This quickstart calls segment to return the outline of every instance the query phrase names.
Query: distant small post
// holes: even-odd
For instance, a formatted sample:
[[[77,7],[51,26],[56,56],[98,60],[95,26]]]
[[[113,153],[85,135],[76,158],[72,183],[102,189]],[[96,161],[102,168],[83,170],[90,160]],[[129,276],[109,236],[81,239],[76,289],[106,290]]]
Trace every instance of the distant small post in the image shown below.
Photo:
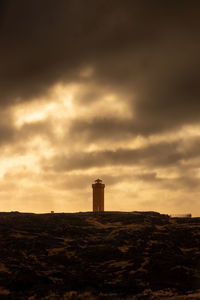
[[[102,180],[98,179],[97,179],[93,185],[92,183],[93,193],[93,212],[100,212],[104,211],[104,192],[105,184],[102,183]]]

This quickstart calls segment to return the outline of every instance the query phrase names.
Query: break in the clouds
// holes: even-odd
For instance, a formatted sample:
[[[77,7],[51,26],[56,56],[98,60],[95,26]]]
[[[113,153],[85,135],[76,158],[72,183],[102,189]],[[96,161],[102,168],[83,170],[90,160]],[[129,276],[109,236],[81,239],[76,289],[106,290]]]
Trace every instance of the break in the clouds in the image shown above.
[[[54,210],[64,211],[89,210],[91,206],[91,181],[100,176],[108,184],[106,200],[107,209],[136,210],[158,210],[166,213],[190,211],[198,215],[200,211],[198,181],[200,177],[199,168],[199,143],[200,79],[199,0],[186,1],[88,0],[71,0],[17,1],[5,0],[0,2],[0,119],[1,201],[3,210],[31,210],[35,211]]]

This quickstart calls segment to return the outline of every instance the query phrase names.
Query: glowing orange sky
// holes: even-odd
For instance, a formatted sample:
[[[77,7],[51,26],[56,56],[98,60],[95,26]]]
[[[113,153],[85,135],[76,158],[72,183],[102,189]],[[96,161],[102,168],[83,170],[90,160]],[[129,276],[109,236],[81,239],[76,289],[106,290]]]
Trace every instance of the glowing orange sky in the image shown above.
[[[103,95],[95,104],[85,106],[76,100],[76,96],[88,89],[79,84],[69,85],[57,85],[53,88],[47,98],[37,99],[27,103],[16,105],[10,111],[16,129],[19,133],[13,143],[3,146],[1,152],[1,209],[5,211],[14,210],[40,212],[54,210],[58,212],[69,211],[87,211],[92,209],[92,193],[91,184],[96,177],[101,177],[106,184],[105,195],[105,209],[110,210],[120,210],[124,211],[141,210],[153,210],[165,213],[181,213],[192,212],[194,216],[199,210],[199,204],[196,200],[198,196],[198,190],[191,191],[190,186],[185,186],[184,176],[180,176],[179,167],[174,164],[167,166],[151,165],[152,154],[148,154],[152,146],[159,150],[160,143],[167,141],[173,143],[177,138],[181,141],[179,145],[190,148],[188,141],[198,137],[200,132],[197,127],[188,127],[164,136],[159,134],[148,138],[138,137],[134,139],[130,136],[125,137],[121,136],[112,138],[108,141],[101,139],[86,141],[66,131],[74,121],[113,115],[120,120],[131,118],[128,106],[115,93]],[[130,150],[135,158],[134,162],[125,157],[130,153],[123,153],[123,149]],[[195,175],[199,178],[200,173],[198,168]],[[121,150],[121,158],[115,155]],[[191,201],[195,202],[191,208]],[[187,160],[183,163],[187,166]],[[169,154],[163,153],[164,157]],[[113,153],[116,157],[112,158]]]

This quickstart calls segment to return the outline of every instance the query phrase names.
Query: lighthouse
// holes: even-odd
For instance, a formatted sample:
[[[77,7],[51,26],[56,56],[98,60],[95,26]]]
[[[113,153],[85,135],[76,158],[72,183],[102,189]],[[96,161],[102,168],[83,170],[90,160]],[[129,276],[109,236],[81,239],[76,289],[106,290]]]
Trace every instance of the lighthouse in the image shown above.
[[[97,179],[93,185],[92,183],[93,193],[93,212],[100,212],[104,211],[104,192],[105,184],[102,184],[102,180],[98,179]]]

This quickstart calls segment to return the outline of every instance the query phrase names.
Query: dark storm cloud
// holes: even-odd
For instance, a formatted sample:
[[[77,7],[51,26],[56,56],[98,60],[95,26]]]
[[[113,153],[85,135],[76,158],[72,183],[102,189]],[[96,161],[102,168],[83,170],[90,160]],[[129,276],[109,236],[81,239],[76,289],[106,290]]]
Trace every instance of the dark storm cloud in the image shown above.
[[[199,54],[200,50],[199,37],[199,1],[137,1],[127,0],[123,1],[115,0],[72,0],[64,1],[44,0],[16,1],[6,0],[1,2],[2,7],[0,30],[0,99],[1,105],[6,105],[36,97],[47,91],[55,82],[67,82],[81,80],[79,76],[80,70],[89,65],[93,67],[95,71],[92,80],[103,87],[112,89],[116,92],[124,93],[124,101],[128,100],[130,108],[134,110],[136,116],[132,123],[122,124],[124,132],[128,130],[132,133],[149,135],[162,130],[166,130],[199,120],[200,100],[199,75]],[[114,133],[121,124],[117,124],[112,120],[107,120]],[[94,126],[90,126],[91,136],[95,135],[96,125],[93,119]],[[88,102],[93,97],[98,98],[94,91],[88,98]],[[87,99],[83,100],[87,103]]]
[[[183,161],[187,162],[194,158],[199,158],[200,154],[199,150],[199,141],[197,141],[187,149],[182,148],[182,143],[177,141],[170,143],[164,142],[157,144],[150,145],[137,149],[118,149],[114,151],[109,150],[105,151],[84,152],[74,153],[68,156],[62,155],[53,157],[51,161],[43,161],[42,163],[45,169],[52,169],[58,172],[73,170],[78,170],[91,168],[96,167],[124,165],[129,166],[140,166],[165,168],[170,167],[181,167],[182,160]]]
[[[117,24],[112,24],[112,15],[115,15],[115,10],[119,15],[120,1],[73,1],[56,1],[52,0],[36,1],[30,1],[20,0],[16,2],[7,0],[5,5],[4,16],[1,28],[1,99],[2,103],[9,100],[23,100],[30,97],[37,97],[40,93],[44,92],[54,83],[64,80],[74,80],[77,76],[77,72],[82,67],[86,65],[96,58],[104,56],[109,49],[112,51],[112,34]],[[101,49],[103,44],[106,49]]]
[[[1,146],[5,144],[10,143],[12,141],[13,141],[15,134],[16,131],[13,125],[12,127],[12,124],[10,124],[3,119],[1,119],[0,122],[0,144]]]
[[[170,131],[173,127],[177,128],[177,124],[174,124],[176,119],[162,118],[160,117],[159,112],[156,118],[154,118],[154,113],[148,115],[144,110],[143,115],[139,114],[135,116],[130,120],[129,118],[123,120],[116,117],[96,117],[86,120],[77,119],[70,123],[70,134],[72,140],[84,140],[86,143],[101,140],[107,140],[108,142],[113,140],[124,140],[133,136],[141,135],[146,136],[150,135],[154,133],[161,134],[163,130]],[[126,115],[123,116],[126,117]]]
[[[18,138],[21,137],[21,139],[27,140],[28,138],[31,139],[35,136],[46,136],[47,138],[52,140],[54,136],[53,134],[53,130],[52,125],[50,121],[44,120],[46,121],[38,121],[30,123],[24,124],[20,129],[16,131],[16,135]]]
[[[46,141],[49,141],[54,142],[55,137],[51,122],[46,120],[44,121],[38,121],[30,123],[25,124],[19,128],[16,127],[10,114],[6,112],[1,112],[0,115],[0,146],[6,146],[10,145],[15,147],[19,144],[23,144],[24,146],[21,150],[21,151],[26,152],[30,150],[26,148],[26,144],[28,141],[32,141],[36,136],[45,138]],[[12,150],[16,149],[12,147]],[[11,145],[14,143],[16,145]]]

